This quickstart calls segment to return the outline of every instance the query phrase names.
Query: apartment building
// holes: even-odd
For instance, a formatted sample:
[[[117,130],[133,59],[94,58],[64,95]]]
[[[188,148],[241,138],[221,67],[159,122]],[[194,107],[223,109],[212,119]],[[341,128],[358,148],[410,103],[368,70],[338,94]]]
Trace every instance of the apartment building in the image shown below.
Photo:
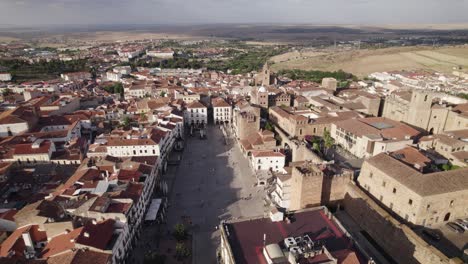
[[[411,93],[403,91],[398,93],[393,93],[386,97],[382,116],[391,119],[404,122],[416,127],[422,128],[432,134],[438,134],[444,131],[462,130],[468,128],[468,103],[460,104],[452,104],[449,97],[442,97],[431,92],[414,89]]]
[[[1,74],[0,72],[0,81],[7,82],[12,80],[12,75],[9,73],[2,72]]]
[[[213,122],[214,124],[227,123],[231,123],[232,117],[232,107],[222,98],[214,98],[211,103],[213,110]]]
[[[267,150],[275,150],[276,148],[276,140],[273,132],[266,130],[261,130],[254,134],[253,134],[245,139],[239,141],[241,149],[241,150],[246,156],[250,156],[252,151]]]
[[[364,161],[358,180],[359,185],[389,210],[408,222],[416,225],[436,227],[458,218],[465,218],[467,214],[466,211],[466,202],[468,198],[468,168],[447,171],[421,172],[416,168],[405,163],[399,160],[401,156],[381,153]]]
[[[149,94],[152,92],[151,87],[146,81],[135,81],[130,84],[126,85],[124,85],[124,96],[126,100],[128,100],[134,98],[142,98]]]
[[[266,108],[274,106],[290,106],[292,101],[291,95],[283,92],[282,90],[275,88],[267,88],[262,86],[257,89],[253,88],[251,94],[251,101],[252,103],[261,107]]]
[[[250,158],[251,164],[254,170],[263,171],[272,171],[276,172],[283,171],[285,164],[285,159],[286,157],[283,153],[275,151],[252,151]]]
[[[193,102],[186,105],[184,113],[184,117],[185,123],[189,125],[196,124],[206,125],[208,122],[208,110],[206,106],[204,105],[199,101],[193,101]]]
[[[38,116],[35,108],[18,107],[12,110],[8,110],[0,114],[0,136],[9,136],[16,135],[20,133],[25,132],[34,127],[38,120]]]
[[[176,100],[181,100],[185,103],[188,104],[192,103],[196,101],[200,101],[201,97],[200,98],[200,94],[196,93],[192,93],[185,91],[184,92],[174,91],[175,95],[174,96]]]
[[[122,77],[122,75],[118,70],[117,72],[111,71],[113,72],[110,71],[106,72],[106,77],[107,81],[116,82],[120,82]]]
[[[423,137],[419,140],[418,144],[421,148],[426,150],[430,149],[434,150],[438,153],[445,157],[449,160],[451,164],[462,167],[468,166],[468,130],[461,130],[457,131],[444,132],[446,134],[441,134],[431,135]]]
[[[65,73],[61,74],[61,78],[66,81],[77,81],[86,80],[90,80],[92,76],[91,75],[89,72],[73,72],[71,73]]]
[[[361,158],[374,156],[380,153],[390,151],[395,151],[412,144],[420,134],[420,132],[402,123],[391,120],[387,118],[373,117],[339,121],[332,124],[330,133],[335,142],[357,157]]]
[[[305,136],[310,135],[323,136],[324,131],[330,131],[332,123],[355,118],[361,117],[363,116],[354,111],[323,111],[321,112],[310,109],[306,107],[269,107],[269,118],[273,123],[290,137],[292,138],[303,139]]]
[[[254,218],[230,220],[222,223],[220,227],[220,256],[223,263],[235,264],[245,263],[249,264],[260,263],[345,263],[368,264],[373,263],[363,251],[353,243],[350,235],[325,207],[317,207],[291,212],[289,217],[274,208],[269,213],[267,217],[262,216]],[[324,236],[328,238],[319,246],[312,246]]]
[[[171,49],[163,49],[161,50],[148,50],[146,51],[146,55],[150,56],[150,57],[167,59],[175,57],[174,56],[175,52]]]

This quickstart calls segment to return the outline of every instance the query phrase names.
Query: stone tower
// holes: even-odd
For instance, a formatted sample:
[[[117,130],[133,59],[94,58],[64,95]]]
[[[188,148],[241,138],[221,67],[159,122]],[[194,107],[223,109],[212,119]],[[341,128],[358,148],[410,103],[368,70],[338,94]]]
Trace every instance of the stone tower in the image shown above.
[[[407,123],[412,125],[426,130],[427,129],[431,113],[431,109],[432,105],[433,97],[432,93],[425,91],[417,90],[413,90],[410,103],[408,114]]]
[[[274,75],[272,73],[269,65],[268,62],[266,62],[263,67],[259,75],[258,73],[257,81],[257,85],[266,86],[274,84],[276,84],[276,79]]]

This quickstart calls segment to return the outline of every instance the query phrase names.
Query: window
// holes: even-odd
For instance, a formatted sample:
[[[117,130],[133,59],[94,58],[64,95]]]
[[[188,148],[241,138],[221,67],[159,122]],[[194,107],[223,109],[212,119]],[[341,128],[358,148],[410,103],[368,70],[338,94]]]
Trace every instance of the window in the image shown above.
[[[426,211],[427,210],[430,208],[430,204],[429,203],[426,207]]]
[[[390,203],[390,204],[389,208],[392,209],[393,207],[393,203]]]
[[[382,201],[383,200],[383,196],[381,195],[380,194],[379,200]]]
[[[371,172],[370,171],[369,177],[372,178],[373,177],[373,173]]]
[[[393,188],[393,192],[395,195],[396,192],[396,188]]]
[[[454,200],[451,200],[450,202],[450,206],[451,208],[454,204]]]
[[[412,199],[409,199],[408,204],[410,205],[414,204],[413,203]]]
[[[409,218],[408,214],[405,214],[405,219],[407,222]]]
[[[451,213],[450,215],[450,212],[446,214],[444,218],[444,221],[449,221]]]
[[[382,183],[383,188],[384,187],[386,186],[386,182],[384,180]]]

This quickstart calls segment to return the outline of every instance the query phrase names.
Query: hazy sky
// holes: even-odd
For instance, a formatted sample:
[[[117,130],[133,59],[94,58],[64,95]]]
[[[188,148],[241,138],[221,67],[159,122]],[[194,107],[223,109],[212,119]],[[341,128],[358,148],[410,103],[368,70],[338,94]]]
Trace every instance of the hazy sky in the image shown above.
[[[155,23],[173,24],[180,23],[301,23],[342,24],[376,24],[443,23],[468,23],[468,0],[132,0],[0,0],[0,24],[22,25],[71,24],[113,24],[142,23],[146,24]]]

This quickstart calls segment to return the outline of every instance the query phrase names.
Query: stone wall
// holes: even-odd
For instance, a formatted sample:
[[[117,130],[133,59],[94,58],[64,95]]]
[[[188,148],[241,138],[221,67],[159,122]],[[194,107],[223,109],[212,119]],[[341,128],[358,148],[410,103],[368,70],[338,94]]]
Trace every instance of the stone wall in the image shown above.
[[[344,201],[345,210],[364,231],[366,231],[379,246],[398,263],[413,264],[413,263],[436,264],[453,264],[464,263],[459,259],[450,259],[432,246],[428,244],[407,226],[399,222],[378,205],[360,189],[355,185],[351,183],[347,186],[347,192]]]

